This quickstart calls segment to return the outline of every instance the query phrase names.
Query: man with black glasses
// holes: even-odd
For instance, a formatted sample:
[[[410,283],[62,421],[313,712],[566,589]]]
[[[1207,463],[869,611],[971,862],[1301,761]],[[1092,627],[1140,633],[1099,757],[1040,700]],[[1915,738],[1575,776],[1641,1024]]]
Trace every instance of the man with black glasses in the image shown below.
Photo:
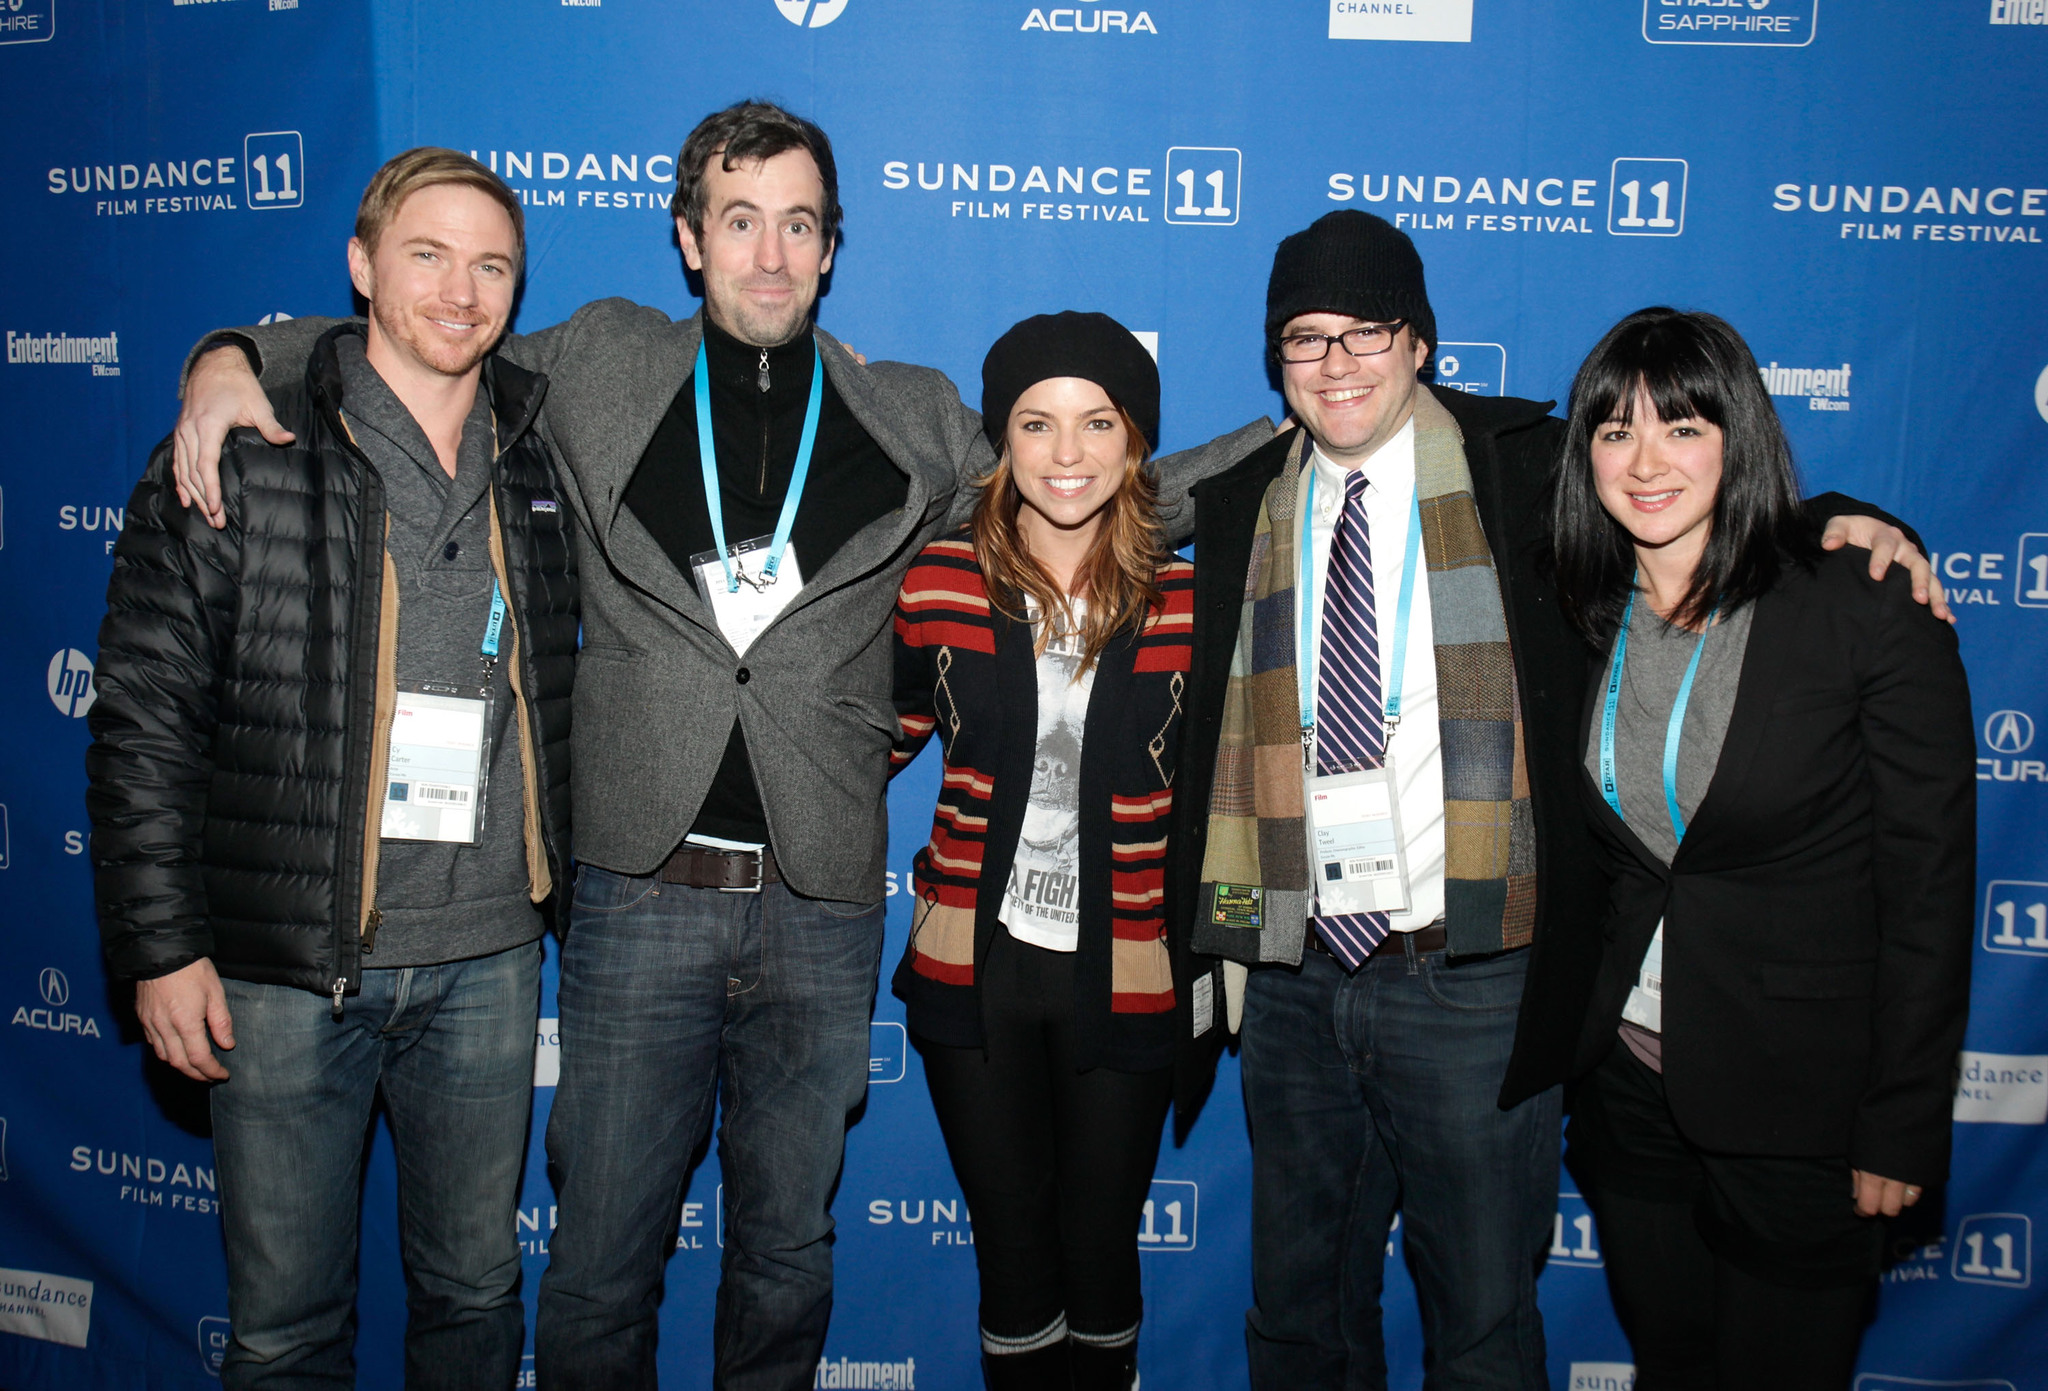
[[[1279,245],[1269,278],[1266,336],[1298,431],[1196,487],[1197,623],[1168,903],[1192,916],[1195,948],[1224,956],[1230,1023],[1242,1026],[1243,1085],[1253,1147],[1254,1305],[1246,1321],[1252,1385],[1260,1391],[1315,1391],[1386,1385],[1379,1307],[1385,1245],[1397,1210],[1419,1297],[1432,1387],[1541,1388],[1548,1385],[1535,1285],[1556,1211],[1562,1082],[1570,1051],[1516,1044],[1574,1035],[1543,1024],[1562,983],[1596,964],[1545,951],[1545,924],[1602,914],[1606,895],[1579,803],[1579,723],[1588,651],[1563,616],[1546,572],[1544,491],[1563,427],[1544,404],[1419,385],[1438,336],[1420,259],[1407,235],[1363,211],[1335,211]],[[1840,534],[1882,548],[1880,574],[1900,535],[1860,517]],[[1832,495],[1808,505],[1819,516],[1857,506]]]

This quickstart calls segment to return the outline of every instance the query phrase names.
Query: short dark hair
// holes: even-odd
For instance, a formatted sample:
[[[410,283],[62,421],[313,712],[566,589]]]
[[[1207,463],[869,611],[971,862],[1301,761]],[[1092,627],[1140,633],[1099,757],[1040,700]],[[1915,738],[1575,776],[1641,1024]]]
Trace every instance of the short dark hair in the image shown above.
[[[1580,367],[1572,388],[1566,435],[1552,503],[1552,525],[1557,581],[1566,614],[1588,639],[1600,645],[1613,635],[1633,586],[1636,562],[1630,533],[1604,509],[1597,494],[1589,450],[1595,431],[1609,419],[1631,424],[1639,388],[1662,421],[1703,418],[1723,433],[1722,475],[1711,517],[1709,538],[1691,586],[1670,621],[1693,627],[1717,609],[1733,610],[1769,591],[1787,562],[1809,563],[1819,550],[1803,509],[1791,450],[1750,348],[1731,325],[1714,315],[1654,306],[1635,312],[1610,329]]]
[[[837,243],[843,212],[839,199],[836,165],[829,138],[819,126],[773,103],[747,99],[707,116],[687,135],[676,161],[676,189],[670,201],[671,215],[683,219],[700,238],[707,210],[704,175],[712,158],[722,153],[722,169],[729,171],[745,163],[768,159],[797,148],[807,151],[816,163],[824,186],[824,206],[820,211],[822,229],[829,241]]]

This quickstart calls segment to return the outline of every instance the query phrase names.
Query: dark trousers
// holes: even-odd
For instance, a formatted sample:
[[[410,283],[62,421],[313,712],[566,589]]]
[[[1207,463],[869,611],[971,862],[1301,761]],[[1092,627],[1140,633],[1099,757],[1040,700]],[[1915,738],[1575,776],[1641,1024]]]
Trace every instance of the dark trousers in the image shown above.
[[[405,1385],[413,1391],[508,1387],[516,1376],[525,1333],[515,1219],[530,1114],[541,951],[532,945],[442,965],[364,971],[360,994],[344,998],[338,1022],[327,997],[289,986],[223,981],[239,1046],[224,1059],[232,1075],[210,1095],[222,1199],[232,1337],[220,1375],[225,1387],[288,1391],[355,1387],[356,1269],[365,1135],[380,1095],[390,1122],[397,1165],[399,1236],[407,1289]]]
[[[1596,1215],[1612,1298],[1635,1352],[1638,1391],[1732,1391],[1768,1385],[1778,1391],[1841,1391],[1849,1385],[1882,1254],[1883,1222],[1855,1215],[1847,1159],[1727,1155],[1705,1151],[1684,1139],[1666,1101],[1662,1078],[1618,1042],[1574,1098],[1569,1163]]]
[[[718,1107],[725,1233],[714,1321],[712,1385],[720,1391],[795,1391],[812,1386],[832,1306],[831,1194],[840,1171],[848,1113],[866,1096],[871,1012],[883,933],[882,907],[803,899],[778,882],[750,894],[687,887],[583,866],[560,962],[561,1073],[546,1138],[560,1205],[549,1265],[541,1281],[536,1336],[538,1382],[549,1391],[652,1391],[664,1261],[675,1251],[678,1211],[693,1154]]]
[[[981,990],[986,1049],[958,1048],[918,1042],[934,1107],[972,1218],[980,1283],[980,1321],[993,1384],[1031,1355],[1035,1366],[1054,1366],[1043,1380],[1003,1379],[1001,1385],[1091,1385],[1086,1368],[1100,1361],[1129,1366],[1142,1313],[1137,1237],[1172,1089],[1171,1067],[1135,1074],[1098,1067],[1079,1073],[1074,1066],[1073,954],[1038,949],[998,931],[983,968]],[[1069,1355],[1070,1332],[1074,1381],[1060,1379]],[[1101,1385],[1129,1385],[1112,1373]]]
[[[1554,1088],[1503,1112],[1496,1101],[1513,1042],[1528,953],[1522,950],[1453,965],[1444,952],[1421,953],[1407,939],[1348,974],[1330,957],[1311,950],[1298,969],[1260,968],[1251,972],[1244,1006],[1242,1076],[1253,1155],[1253,1308],[1247,1326],[1251,1385],[1258,1391],[1365,1391],[1387,1385],[1380,1307],[1386,1244],[1397,1209],[1420,1305],[1430,1390],[1535,1391],[1548,1385],[1535,1278],[1549,1244],[1557,1197],[1560,1095]]]

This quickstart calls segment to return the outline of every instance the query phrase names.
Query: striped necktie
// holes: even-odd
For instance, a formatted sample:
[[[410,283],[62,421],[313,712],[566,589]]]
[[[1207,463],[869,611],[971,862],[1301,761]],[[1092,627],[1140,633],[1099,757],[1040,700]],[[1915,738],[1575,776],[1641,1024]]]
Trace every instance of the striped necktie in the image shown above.
[[[1346,479],[1343,506],[1333,529],[1326,572],[1319,644],[1316,720],[1316,772],[1326,774],[1380,767],[1385,757],[1384,697],[1363,470],[1354,470]],[[1388,914],[1376,912],[1316,916],[1316,931],[1326,946],[1348,967],[1355,969],[1390,932]]]

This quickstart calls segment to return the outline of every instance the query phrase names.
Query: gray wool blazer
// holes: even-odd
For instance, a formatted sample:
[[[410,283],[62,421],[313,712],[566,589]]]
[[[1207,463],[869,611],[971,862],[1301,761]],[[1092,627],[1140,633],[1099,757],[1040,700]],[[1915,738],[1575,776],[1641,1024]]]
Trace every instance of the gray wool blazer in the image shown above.
[[[689,831],[720,762],[735,717],[742,725],[780,870],[793,889],[816,898],[870,904],[885,894],[887,759],[897,727],[892,698],[891,619],[901,578],[923,545],[967,522],[975,494],[965,483],[995,467],[980,420],[943,373],[894,361],[860,364],[830,333],[814,328],[828,376],[847,407],[909,481],[906,504],[860,531],[815,575],[741,659],[726,641],[707,602],[620,500],[657,427],[692,372],[702,330],[699,316],[675,322],[656,309],[613,298],[587,304],[561,325],[507,337],[497,351],[549,380],[540,427],[568,476],[582,544],[584,634],[573,700],[572,801],[576,859],[624,874],[653,873]],[[1193,530],[1189,486],[1230,466],[1272,437],[1262,418],[1206,445],[1156,461],[1163,519],[1177,539]],[[260,365],[266,388],[297,378],[315,339],[336,321],[306,318],[214,336],[200,348],[238,339]]]

